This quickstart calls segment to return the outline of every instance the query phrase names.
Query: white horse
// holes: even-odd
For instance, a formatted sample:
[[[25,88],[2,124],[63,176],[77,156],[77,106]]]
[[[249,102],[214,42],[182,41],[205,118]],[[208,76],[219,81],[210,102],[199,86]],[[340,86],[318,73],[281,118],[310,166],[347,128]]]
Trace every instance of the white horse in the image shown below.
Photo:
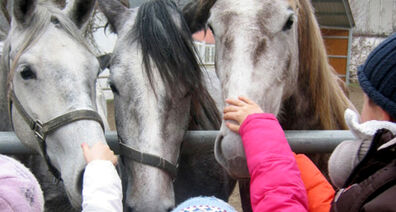
[[[222,84],[223,99],[241,96],[246,96],[259,104],[265,112],[276,114],[285,130],[321,129],[344,129],[346,126],[343,120],[343,111],[352,104],[346,97],[338,83],[338,79],[328,62],[326,51],[317,21],[316,20],[309,0],[249,0],[245,1],[229,0],[211,0],[189,1],[180,0],[180,4],[185,6],[183,10],[193,32],[207,25],[212,29],[216,42],[216,71]],[[240,137],[228,129],[223,122],[216,144],[216,159],[234,176],[240,178],[248,177],[245,158]]]
[[[164,0],[156,0],[147,2],[138,8],[129,9],[125,7],[116,0],[99,0],[99,4],[114,31],[118,34],[118,40],[114,49],[110,69],[110,85],[114,94],[116,121],[121,151],[128,178],[126,183],[125,206],[127,211],[168,211],[178,203],[189,197],[201,195],[214,195],[227,201],[235,184],[235,180],[231,179],[215,160],[213,152],[213,146],[206,148],[198,146],[185,150],[190,154],[184,154],[182,140],[187,129],[198,129],[213,130],[218,129],[220,122],[220,117],[215,103],[210,96],[204,83],[206,75],[202,73],[197,60],[190,31],[183,18],[181,13],[172,1]]]
[[[216,43],[216,56],[215,61],[217,74],[221,82],[223,99],[245,96],[258,103],[265,112],[276,114],[284,130],[290,130],[347,129],[342,116],[347,107],[353,107],[339,85],[339,80],[328,62],[326,51],[319,27],[314,15],[310,0],[200,0],[196,1],[186,0],[177,0],[183,9],[184,15],[190,27],[193,32],[207,26],[213,31]],[[229,130],[223,122],[215,144],[215,153],[217,161],[235,178],[249,178],[245,156],[240,136]],[[310,157],[325,174],[327,167],[327,156],[317,154]]]
[[[63,11],[44,3],[39,3],[35,0],[15,0],[10,31],[5,42],[1,67],[1,86],[7,85],[5,78],[8,74],[8,95],[13,127],[18,138],[25,144],[44,156],[51,169],[64,183],[67,196],[75,209],[81,208],[81,196],[82,176],[85,164],[80,145],[85,142],[91,145],[97,142],[105,142],[103,123],[97,113],[96,94],[96,80],[100,70],[99,63],[95,56],[94,52],[82,35],[82,29],[89,17],[96,1],[78,0],[74,1]],[[7,99],[4,87],[1,93],[2,100]]]

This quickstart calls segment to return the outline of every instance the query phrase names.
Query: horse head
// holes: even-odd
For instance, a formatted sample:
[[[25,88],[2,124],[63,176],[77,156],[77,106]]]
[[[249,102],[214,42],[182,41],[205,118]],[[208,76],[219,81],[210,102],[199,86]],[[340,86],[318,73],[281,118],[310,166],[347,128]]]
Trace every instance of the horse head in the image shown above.
[[[191,14],[200,14],[206,11],[208,19],[207,24],[214,34],[216,45],[216,72],[221,82],[223,96],[223,100],[240,96],[246,96],[259,104],[265,112],[278,114],[281,106],[281,101],[291,95],[297,80],[297,62],[298,58],[297,51],[296,27],[297,15],[288,1],[269,1],[253,0],[248,2],[242,1],[224,0],[208,1],[187,4],[183,9],[188,20],[197,20],[197,18],[191,18]],[[243,148],[239,135],[229,130],[223,122],[215,146],[216,159],[233,176],[239,178],[249,177]],[[192,27],[203,25],[192,21]],[[205,15],[194,15],[198,17],[205,17]],[[211,5],[209,11],[206,5]]]
[[[173,2],[164,0],[146,2],[138,8],[128,9],[116,0],[99,1],[100,7],[106,16],[113,30],[118,36],[110,67],[110,86],[114,94],[115,114],[117,129],[123,155],[123,160],[128,172],[128,179],[125,200],[129,211],[166,211],[174,207],[175,201],[173,182],[176,176],[178,160],[180,153],[183,136],[189,125],[191,104],[198,104],[195,99],[203,89],[201,71],[195,57],[191,35],[179,11]],[[159,161],[154,164],[144,159]],[[133,155],[139,154],[138,159]]]
[[[240,96],[246,96],[254,101],[267,113],[271,113],[276,115],[285,129],[335,129],[337,124],[343,126],[342,115],[347,103],[346,99],[336,82],[336,78],[330,68],[318,25],[313,14],[311,4],[305,0],[251,0],[247,1],[227,0],[210,0],[190,1],[179,0],[186,18],[193,30],[207,25],[213,32],[216,44],[216,71],[222,86],[223,100]],[[223,122],[215,144],[215,155],[218,162],[233,176],[237,178],[248,178],[249,174],[247,169],[245,156],[240,136],[230,131]]]
[[[84,37],[82,29],[90,16],[95,4],[95,0],[76,0],[63,11],[45,3],[40,3],[36,0],[14,0],[11,28],[6,41],[2,60],[2,69],[8,73],[10,112],[16,134],[22,142],[44,156],[50,168],[64,183],[69,200],[76,209],[81,208],[82,177],[85,166],[85,161],[82,154],[81,143],[85,142],[91,145],[97,142],[105,142],[103,123],[97,112],[95,89],[96,80],[100,70],[99,63],[95,56],[94,52]]]

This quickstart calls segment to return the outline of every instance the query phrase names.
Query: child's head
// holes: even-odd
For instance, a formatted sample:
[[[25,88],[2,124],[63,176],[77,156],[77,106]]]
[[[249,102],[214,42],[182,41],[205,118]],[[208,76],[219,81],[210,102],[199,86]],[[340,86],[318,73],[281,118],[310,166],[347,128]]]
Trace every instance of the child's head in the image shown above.
[[[365,64],[360,67],[359,66],[358,75],[359,82],[365,94],[365,98],[362,113],[362,121],[374,120],[389,120],[394,122],[396,119],[396,32],[384,41],[371,52],[366,61]]]
[[[44,211],[44,203],[42,191],[39,184],[36,179],[28,169],[19,162],[11,158],[6,156],[0,155],[0,211],[5,212],[39,212]]]

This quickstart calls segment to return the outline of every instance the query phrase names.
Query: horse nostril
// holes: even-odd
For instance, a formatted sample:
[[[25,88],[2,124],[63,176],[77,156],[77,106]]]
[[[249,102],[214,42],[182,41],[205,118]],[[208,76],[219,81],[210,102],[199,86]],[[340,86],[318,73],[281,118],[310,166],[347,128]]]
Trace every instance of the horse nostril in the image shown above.
[[[220,142],[224,139],[224,135],[222,134],[220,134],[217,138],[218,142]]]
[[[216,138],[215,143],[215,151],[219,151],[217,152],[220,153],[222,152],[221,146],[221,143],[224,138],[224,135],[223,134],[219,134]]]
[[[82,192],[83,178],[85,170],[84,168],[80,173],[78,178],[77,185],[77,189],[81,194]]]
[[[171,207],[166,210],[167,212],[171,212],[173,209],[173,207]]]
[[[127,211],[128,212],[133,212],[134,210],[132,207],[128,206]]]

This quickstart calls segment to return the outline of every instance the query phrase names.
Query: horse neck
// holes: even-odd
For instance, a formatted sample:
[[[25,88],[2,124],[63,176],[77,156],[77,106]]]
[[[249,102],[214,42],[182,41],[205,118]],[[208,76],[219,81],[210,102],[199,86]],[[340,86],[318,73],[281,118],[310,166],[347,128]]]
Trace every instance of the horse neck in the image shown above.
[[[191,103],[190,114],[190,121],[188,129],[191,130],[219,130],[221,122],[220,114],[213,99],[205,89],[201,93],[197,94],[198,96],[193,95]]]
[[[12,131],[11,122],[10,124],[8,109],[7,95],[6,88],[6,83],[2,81],[0,87],[0,127],[0,131]]]
[[[319,130],[342,129],[347,129],[343,116],[345,109],[349,107],[354,108],[338,84],[337,79],[331,72],[332,70],[326,61],[320,64],[323,64],[315,67],[299,66],[308,69],[304,71],[299,70],[299,75],[297,86],[293,95],[282,102],[282,106],[280,114],[280,121],[284,129],[289,130]],[[311,71],[324,72],[316,75],[313,79],[310,73]],[[300,58],[300,63],[305,61]]]
[[[281,125],[284,130],[317,130],[322,129],[320,118],[318,114],[314,112],[315,110],[315,106],[309,102],[311,102],[310,98],[306,95],[304,95],[307,91],[303,88],[298,88],[298,91],[293,95],[284,101],[282,102],[282,106],[281,111],[279,115],[279,120]]]
[[[321,34],[319,26],[314,16],[313,10],[309,0],[298,0],[299,9],[298,42],[299,49],[298,84],[294,94],[283,102],[283,108],[284,114],[281,114],[281,121],[284,125],[283,127],[290,130],[313,129],[347,129],[343,117],[344,110],[351,104],[338,84],[337,79],[331,67],[328,63],[326,49]]]
[[[9,118],[7,95],[7,80],[8,72],[4,63],[7,62],[3,60],[4,55],[8,53],[3,51],[3,55],[1,59],[2,59],[0,63],[0,131],[12,131],[12,127]]]

